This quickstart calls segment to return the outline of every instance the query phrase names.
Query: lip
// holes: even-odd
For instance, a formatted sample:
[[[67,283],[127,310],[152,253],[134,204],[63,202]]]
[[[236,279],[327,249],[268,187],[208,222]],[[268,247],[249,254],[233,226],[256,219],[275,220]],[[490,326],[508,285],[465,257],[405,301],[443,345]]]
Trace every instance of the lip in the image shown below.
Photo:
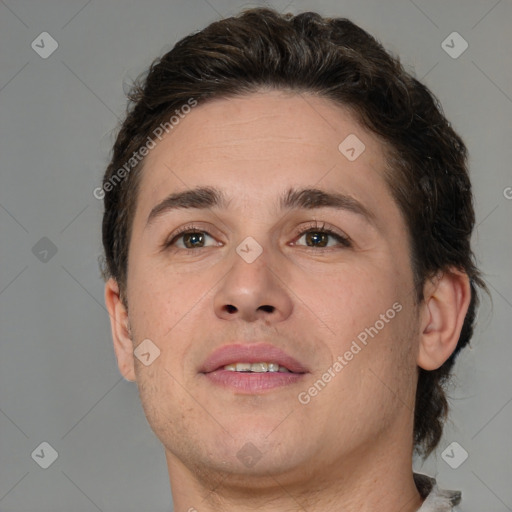
[[[237,394],[248,394],[252,395],[262,393],[298,383],[304,379],[305,373],[272,372],[260,373],[244,373],[219,369],[203,375],[209,383],[219,386]]]
[[[205,361],[200,369],[200,373],[209,374],[213,372],[222,370],[225,365],[241,362],[249,363],[268,362],[276,363],[289,369],[294,374],[301,374],[308,373],[308,369],[291,356],[278,347],[266,343],[248,344],[242,344],[236,343],[223,346],[213,352]],[[255,375],[253,374],[241,374],[237,372],[229,372],[248,377]],[[272,372],[257,374],[263,377],[272,374]]]

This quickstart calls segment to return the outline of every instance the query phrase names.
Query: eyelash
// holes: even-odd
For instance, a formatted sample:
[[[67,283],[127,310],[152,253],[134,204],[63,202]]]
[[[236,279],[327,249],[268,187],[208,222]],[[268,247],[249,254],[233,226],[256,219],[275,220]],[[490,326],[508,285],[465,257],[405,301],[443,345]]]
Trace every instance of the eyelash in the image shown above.
[[[342,246],[347,247],[351,247],[352,243],[349,237],[346,236],[325,227],[325,222],[320,225],[315,221],[305,228],[306,227],[301,227],[294,235],[297,240],[307,233],[320,233],[328,235],[332,237],[339,242]],[[307,247],[310,249],[333,249],[333,247]]]
[[[171,236],[168,241],[164,242],[162,248],[167,249],[171,247],[177,240],[185,234],[204,233],[210,236],[208,232],[200,229],[196,226],[192,225],[187,225],[180,228],[174,233]],[[177,249],[182,250],[190,251],[195,249]],[[197,248],[196,251],[202,248]]]
[[[340,243],[344,247],[351,247],[352,245],[350,238],[325,227],[325,223],[319,225],[316,221],[306,228],[302,227],[294,234],[295,239],[297,240],[307,233],[320,233],[328,235],[332,237]],[[162,244],[162,249],[168,249],[175,244],[176,241],[185,234],[203,233],[213,238],[208,232],[193,225],[186,225],[176,231],[170,238],[170,239]],[[333,247],[310,247],[306,246],[310,249],[333,249]],[[193,251],[193,250],[197,251],[201,249],[205,249],[207,247],[200,247],[196,249],[179,249],[177,250]]]

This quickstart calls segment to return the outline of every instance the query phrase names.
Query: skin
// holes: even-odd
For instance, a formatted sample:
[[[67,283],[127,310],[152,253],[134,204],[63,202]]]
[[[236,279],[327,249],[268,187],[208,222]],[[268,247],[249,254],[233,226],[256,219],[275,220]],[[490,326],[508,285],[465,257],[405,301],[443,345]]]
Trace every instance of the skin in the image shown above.
[[[148,421],[165,448],[175,510],[221,511],[351,511],[414,512],[423,502],[414,484],[411,466],[413,415],[418,366],[428,370],[439,368],[455,348],[470,299],[468,276],[453,270],[425,283],[425,302],[416,305],[405,223],[384,179],[385,160],[383,143],[359,125],[348,111],[323,98],[303,94],[261,91],[242,97],[218,100],[195,107],[146,157],[130,242],[127,287],[128,311],[120,299],[116,281],[108,280],[105,293],[119,368],[124,378],[136,381]],[[224,344],[258,342],[273,343],[309,367],[301,382],[264,393],[242,394],[213,385],[198,371],[208,354]],[[354,212],[327,208],[280,211],[278,198],[291,187],[311,187],[352,195],[376,216],[372,224]],[[145,227],[150,210],[168,195],[198,186],[218,186],[230,200],[226,208],[170,210]],[[397,302],[403,307],[308,404],[299,403],[298,394],[309,389],[350,347],[353,340]],[[350,248],[329,237],[327,247],[317,247],[297,230],[308,231],[314,221],[352,239]],[[187,249],[182,236],[173,247],[160,248],[177,229],[190,224],[208,234],[202,248]],[[148,367],[133,356],[134,347],[148,337],[162,351]],[[356,134],[367,148],[351,163],[337,148],[349,134]],[[247,263],[234,249],[249,235],[264,249],[255,262]],[[249,468],[236,454],[249,442],[262,457]]]

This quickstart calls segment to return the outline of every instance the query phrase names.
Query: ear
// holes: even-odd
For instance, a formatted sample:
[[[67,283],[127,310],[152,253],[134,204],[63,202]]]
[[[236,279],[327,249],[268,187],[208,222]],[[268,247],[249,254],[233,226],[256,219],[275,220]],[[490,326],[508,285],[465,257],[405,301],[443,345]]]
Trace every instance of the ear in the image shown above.
[[[440,367],[450,356],[456,348],[465,317],[471,300],[471,291],[468,275],[453,268],[448,271],[440,274],[433,280],[426,282],[424,288],[424,301],[420,307],[421,312],[420,316],[421,320],[420,343],[417,364],[425,370],[434,370]]]
[[[119,288],[117,283],[112,277],[106,282],[105,289],[105,300],[110,318],[113,343],[119,369],[123,377],[130,381],[135,381],[134,356],[133,352],[134,348],[131,336],[127,311],[120,297]]]

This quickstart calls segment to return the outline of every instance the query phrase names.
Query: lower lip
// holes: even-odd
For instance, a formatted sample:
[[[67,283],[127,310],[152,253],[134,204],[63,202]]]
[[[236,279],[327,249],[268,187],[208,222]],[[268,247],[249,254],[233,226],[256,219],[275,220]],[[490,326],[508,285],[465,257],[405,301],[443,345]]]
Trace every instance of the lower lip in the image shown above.
[[[221,369],[204,374],[212,383],[218,385],[234,390],[250,394],[286,386],[299,382],[305,375],[299,373],[275,372],[264,372],[260,373],[238,372]]]

